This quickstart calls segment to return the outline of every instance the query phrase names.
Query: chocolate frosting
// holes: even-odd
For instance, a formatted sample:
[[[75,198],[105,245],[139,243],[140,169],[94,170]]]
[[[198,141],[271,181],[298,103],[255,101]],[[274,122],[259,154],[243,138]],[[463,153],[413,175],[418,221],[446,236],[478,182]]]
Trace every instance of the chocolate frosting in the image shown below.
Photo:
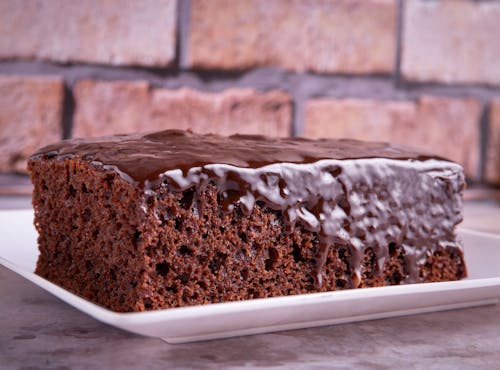
[[[202,135],[176,130],[167,130],[143,135],[123,135],[101,138],[68,140],[42,148],[32,156],[29,160],[73,158],[119,173],[121,177],[143,191],[144,201],[159,187],[168,187],[171,191],[202,190],[210,181],[216,185],[221,195],[223,212],[232,212],[235,206],[240,206],[244,214],[250,214],[256,202],[260,201],[273,210],[281,211],[285,222],[291,227],[298,225],[318,234],[320,242],[317,253],[315,277],[317,288],[322,285],[322,269],[326,261],[329,247],[335,244],[346,246],[350,249],[353,288],[359,285],[363,255],[366,248],[373,248],[381,273],[388,254],[388,246],[392,243],[403,246],[407,263],[406,283],[422,281],[418,267],[438,248],[461,248],[456,241],[454,228],[461,220],[462,191],[464,186],[463,170],[459,165],[441,158],[386,143],[371,143],[342,139],[309,140],[298,138],[270,138],[262,136],[236,135],[225,137],[214,135]]]

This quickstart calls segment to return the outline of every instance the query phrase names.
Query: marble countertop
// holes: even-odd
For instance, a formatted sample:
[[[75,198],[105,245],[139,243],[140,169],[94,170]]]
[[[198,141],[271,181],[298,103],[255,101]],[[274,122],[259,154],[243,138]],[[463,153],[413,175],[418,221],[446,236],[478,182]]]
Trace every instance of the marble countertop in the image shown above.
[[[14,273],[0,266],[0,369],[162,369],[277,368],[290,369],[313,368],[369,369],[404,368],[431,369],[491,369],[500,367],[500,305],[465,309],[291,331],[185,344],[170,345],[160,340],[131,334],[101,323],[71,307]],[[500,204],[491,202],[468,202],[465,207],[465,227],[500,233]],[[21,197],[0,197],[0,209],[29,207],[29,199]]]

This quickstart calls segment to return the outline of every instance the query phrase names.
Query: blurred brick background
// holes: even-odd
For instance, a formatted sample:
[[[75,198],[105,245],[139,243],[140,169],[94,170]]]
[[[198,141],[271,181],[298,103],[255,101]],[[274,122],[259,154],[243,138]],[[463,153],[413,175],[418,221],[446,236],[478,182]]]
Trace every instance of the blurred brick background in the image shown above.
[[[237,133],[255,133],[275,136],[344,137],[397,142],[435,152],[463,164],[469,179],[476,184],[500,185],[500,0],[223,0],[88,0],[80,2],[60,0],[0,0],[0,173],[24,173],[25,158],[39,146],[64,138],[175,128],[190,128],[197,132]]]

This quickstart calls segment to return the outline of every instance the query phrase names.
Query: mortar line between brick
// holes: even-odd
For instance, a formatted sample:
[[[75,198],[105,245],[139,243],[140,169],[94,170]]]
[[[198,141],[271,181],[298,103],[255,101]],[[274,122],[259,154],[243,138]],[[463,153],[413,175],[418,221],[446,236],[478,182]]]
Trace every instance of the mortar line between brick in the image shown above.
[[[488,150],[490,125],[489,118],[490,114],[491,106],[489,102],[485,102],[483,109],[481,113],[479,124],[479,128],[480,132],[479,139],[480,140],[479,145],[480,150],[479,157],[479,180],[484,183],[486,180],[486,166]]]
[[[63,100],[62,123],[62,129],[63,139],[67,139],[71,137],[72,133],[74,116],[75,108],[75,102],[72,90],[68,84],[64,83],[64,96]]]
[[[302,136],[303,132],[302,127],[303,129],[303,121],[302,117],[303,105],[304,103],[302,99],[293,92],[289,92],[292,97],[291,126],[291,136],[294,137]]]
[[[143,80],[148,82],[154,87],[173,89],[184,87],[191,88],[206,92],[218,92],[234,87],[243,87],[254,88],[259,91],[278,89],[292,92],[300,86],[306,86],[307,92],[303,92],[309,97],[321,96],[338,98],[343,97],[351,97],[386,100],[403,100],[414,99],[420,95],[432,95],[459,98],[470,97],[485,100],[500,97],[500,86],[470,85],[452,85],[432,83],[404,83],[400,86],[394,86],[393,77],[365,75],[354,76],[299,74],[278,69],[262,68],[234,74],[222,74],[206,72],[150,69],[119,66],[108,66],[77,64],[64,65],[42,62],[13,61],[7,62],[0,62],[0,74],[7,75],[50,75],[63,77],[67,84],[71,86],[79,80],[88,78],[109,81],[116,81],[120,80],[131,81]]]
[[[182,70],[187,68],[188,60],[187,61],[188,54],[190,27],[190,18],[191,0],[177,0],[177,18],[177,42],[178,64],[179,68]]]
[[[396,46],[394,70],[394,82],[396,87],[401,86],[401,69],[402,47],[402,43],[404,23],[404,16],[405,0],[397,0],[397,8],[396,31]]]

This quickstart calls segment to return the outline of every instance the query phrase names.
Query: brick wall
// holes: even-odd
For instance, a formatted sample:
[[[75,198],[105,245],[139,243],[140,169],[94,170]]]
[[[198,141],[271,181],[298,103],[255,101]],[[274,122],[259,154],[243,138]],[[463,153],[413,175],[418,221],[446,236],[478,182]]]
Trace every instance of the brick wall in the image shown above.
[[[500,0],[178,0],[130,0],[69,2],[64,0],[2,0],[0,4],[0,125],[0,173],[24,173],[25,158],[36,148],[62,138],[175,128],[190,128],[197,132],[240,133],[259,133],[273,136],[350,137],[371,140],[388,140],[428,150],[460,162],[473,183],[500,185]]]

